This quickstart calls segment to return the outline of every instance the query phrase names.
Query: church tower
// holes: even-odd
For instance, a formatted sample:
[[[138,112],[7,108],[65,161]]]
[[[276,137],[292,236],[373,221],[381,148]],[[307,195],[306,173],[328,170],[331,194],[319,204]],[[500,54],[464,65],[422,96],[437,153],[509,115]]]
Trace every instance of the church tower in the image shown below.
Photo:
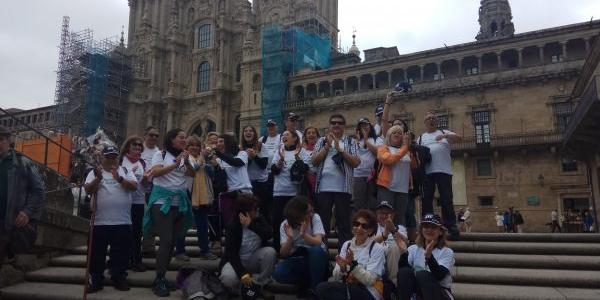
[[[479,11],[479,17],[480,31],[476,37],[477,40],[499,39],[513,36],[515,30],[512,21],[512,17],[511,8],[508,0],[481,0]]]

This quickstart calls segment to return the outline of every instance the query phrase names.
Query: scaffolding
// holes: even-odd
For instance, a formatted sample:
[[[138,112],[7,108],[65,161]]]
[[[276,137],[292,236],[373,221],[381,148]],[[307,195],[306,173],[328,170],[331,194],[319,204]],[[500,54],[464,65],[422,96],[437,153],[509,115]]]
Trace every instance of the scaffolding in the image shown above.
[[[102,128],[114,141],[119,142],[124,140],[126,116],[127,96],[131,82],[131,65],[129,57],[126,55],[122,36],[120,43],[117,37],[108,38],[97,41],[93,39],[93,32],[89,29],[77,32],[69,32],[69,16],[64,16],[63,20],[59,50],[59,58],[55,96],[55,123],[60,130],[76,136],[88,136],[96,132],[96,128]]]
[[[306,69],[314,70],[329,69],[331,62],[331,50],[332,44],[330,34],[318,20],[315,5],[313,3],[304,8],[306,12],[301,19],[296,18],[286,25],[277,24],[264,27],[261,33],[262,37],[262,72],[263,76],[262,87],[262,124],[265,124],[267,120],[272,119],[281,124],[283,119],[283,105],[287,98],[289,88],[288,77],[295,75],[301,70]],[[289,16],[297,16],[297,14],[289,14]],[[290,10],[293,9],[290,3]]]

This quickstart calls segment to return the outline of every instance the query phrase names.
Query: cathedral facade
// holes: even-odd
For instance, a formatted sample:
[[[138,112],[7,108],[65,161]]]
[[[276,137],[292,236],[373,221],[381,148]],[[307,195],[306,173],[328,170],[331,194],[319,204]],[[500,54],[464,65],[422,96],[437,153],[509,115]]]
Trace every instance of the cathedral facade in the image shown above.
[[[330,38],[332,51],[331,67],[325,70],[303,70],[289,77],[283,113],[294,112],[302,116],[304,126],[310,125],[325,130],[328,116],[336,111],[345,114],[350,125],[361,117],[374,118],[374,108],[397,82],[411,82],[413,89],[412,93],[395,95],[391,115],[405,120],[418,135],[424,130],[423,119],[427,111],[436,111],[441,127],[461,134],[465,138],[453,148],[454,196],[455,206],[471,208],[475,232],[495,230],[495,212],[513,206],[525,217],[525,231],[546,231],[552,209],[569,216],[568,221],[577,222],[577,214],[594,207],[585,165],[562,155],[560,151],[564,131],[578,100],[569,96],[585,60],[600,31],[600,22],[594,21],[516,34],[508,0],[482,0],[479,12],[480,32],[474,32],[475,42],[401,55],[396,47],[364,50],[364,61],[356,44],[347,54],[337,51],[337,0],[254,0],[252,4],[244,0],[130,0],[129,52],[134,56],[134,80],[129,102],[128,133],[139,133],[150,124],[165,129],[177,127],[199,135],[212,131],[239,133],[240,126],[251,125],[261,128],[263,61],[261,31],[271,24],[306,27]]]

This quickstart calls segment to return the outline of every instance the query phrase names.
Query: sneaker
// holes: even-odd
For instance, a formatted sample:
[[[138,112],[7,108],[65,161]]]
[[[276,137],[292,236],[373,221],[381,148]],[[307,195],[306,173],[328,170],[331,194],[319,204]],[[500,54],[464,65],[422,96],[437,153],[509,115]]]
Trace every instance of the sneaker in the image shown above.
[[[113,279],[113,286],[116,290],[123,291],[128,291],[130,290],[130,286],[128,282],[127,282],[125,278],[121,278],[119,279]]]
[[[181,253],[183,254],[177,254],[175,257],[175,259],[179,261],[188,262],[190,261],[190,257],[185,254]]]
[[[158,297],[166,297],[170,296],[170,294],[169,290],[166,285],[167,280],[163,277],[161,278],[156,278],[154,281],[152,290],[154,294]]]
[[[144,265],[140,263],[140,264],[133,265],[131,268],[132,271],[137,272],[145,272],[147,269]]]
[[[206,252],[208,253],[201,253],[199,256],[200,259],[205,260],[215,260],[219,257],[210,252]]]

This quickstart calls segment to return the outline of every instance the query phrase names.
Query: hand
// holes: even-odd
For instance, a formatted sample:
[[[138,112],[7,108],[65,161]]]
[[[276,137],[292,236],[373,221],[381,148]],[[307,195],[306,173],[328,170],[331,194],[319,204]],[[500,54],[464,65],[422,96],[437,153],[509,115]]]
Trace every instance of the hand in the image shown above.
[[[297,157],[298,157],[298,156],[302,149],[302,147],[298,146],[294,152],[294,156]]]
[[[389,233],[388,234],[396,231],[396,228],[392,220],[388,218],[385,222],[385,232]],[[383,235],[387,236],[386,234]]]
[[[327,141],[326,145],[328,145],[324,148],[327,148],[331,146],[333,142],[334,136],[330,133],[329,132],[326,136],[326,143]]]
[[[254,159],[254,158],[256,155],[256,151],[252,148],[248,148],[246,151],[250,159]]]
[[[145,172],[142,179],[144,181],[148,181],[152,180],[154,171],[153,170],[149,170]]]
[[[391,104],[391,103],[393,99],[392,94],[393,92],[391,91],[387,93],[385,101],[385,104]]]
[[[410,145],[411,141],[411,136],[409,132],[405,132],[407,133],[404,133],[402,139],[403,145],[407,145],[406,146]]]
[[[114,179],[118,181],[120,176],[118,173],[118,168],[116,166],[111,169],[111,173]]]
[[[288,239],[292,240],[294,237],[294,233],[293,229],[290,225],[286,223],[284,226],[284,231]]]
[[[100,166],[98,167],[93,170],[94,174],[95,177],[99,180],[103,179],[102,178],[102,167]]]
[[[347,264],[349,264],[354,260],[354,256],[353,251],[349,248],[348,248],[346,256],[346,260]]]
[[[189,161],[189,152],[186,150],[185,150],[182,152],[183,158],[185,161]]]
[[[446,134],[443,134],[436,136],[435,140],[439,142],[440,141],[447,138],[448,135]]]
[[[241,223],[243,227],[248,227],[252,221],[248,213],[239,213],[239,217],[240,223]]]
[[[433,240],[428,243],[427,243],[425,255],[426,258],[430,258],[435,247],[437,243],[437,241]]]
[[[407,247],[408,247],[406,238],[401,234],[398,232],[397,231],[394,235],[394,238],[397,245],[401,253],[405,253],[407,251]]]
[[[18,228],[20,228],[27,225],[29,222],[29,218],[27,214],[25,212],[21,211],[20,211],[15,221],[15,226]]]
[[[334,149],[338,151],[340,151],[339,140],[332,134],[330,134],[333,144]]]
[[[345,268],[348,264],[347,265],[346,259],[345,259],[339,255],[337,255],[336,258],[336,262],[341,268]]]
[[[245,274],[247,275],[242,276],[241,280],[240,280],[243,285],[247,286],[251,286],[252,284],[252,278],[249,274]]]
[[[285,160],[285,152],[284,147],[281,147],[278,152],[279,156],[279,159],[278,164],[283,164],[283,163]]]
[[[181,152],[183,153],[179,153],[181,154],[177,156],[175,160],[175,165],[179,166],[181,163],[181,162],[184,158],[184,152]]]

